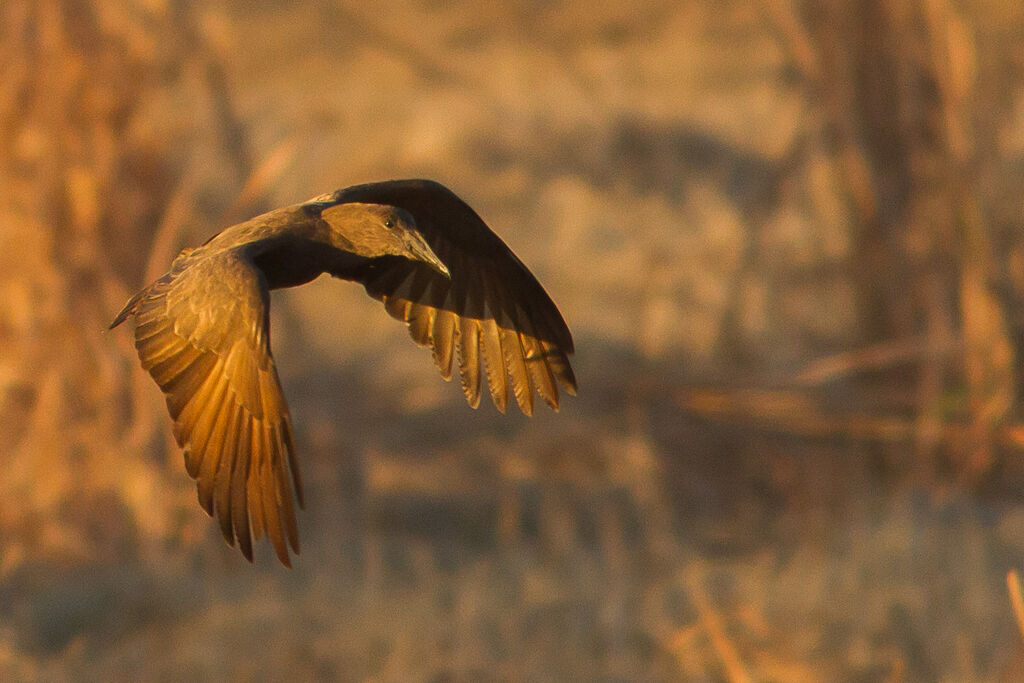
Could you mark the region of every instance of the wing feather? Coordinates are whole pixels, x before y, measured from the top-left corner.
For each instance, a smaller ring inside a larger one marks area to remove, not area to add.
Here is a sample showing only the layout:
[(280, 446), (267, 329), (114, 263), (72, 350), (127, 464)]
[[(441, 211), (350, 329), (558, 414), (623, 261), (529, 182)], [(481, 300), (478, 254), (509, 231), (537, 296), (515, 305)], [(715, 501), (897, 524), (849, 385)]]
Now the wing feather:
[(299, 546), (298, 530), (290, 491), (288, 487), (288, 480), (286, 458), (284, 457), (286, 445), (279, 427), (271, 427), (270, 432), (276, 455), (274, 462), (275, 474), (274, 479), (277, 489), (277, 499), (282, 509), (282, 519), (284, 523), (287, 538), (290, 545), (297, 551)]
[(266, 500), (263, 484), (264, 462), (268, 457), (263, 436), (262, 424), (253, 423), (250, 430), (251, 448), (252, 456), (248, 481), (249, 491), (247, 492), (253, 501), (253, 509), (258, 511), (259, 517), (258, 528), (261, 535), (265, 533), (270, 536), (268, 525), (269, 513), (268, 506), (273, 505), (274, 501)]
[[(295, 455), (295, 450), (292, 435), (290, 417), (287, 406), (284, 406), (282, 427), (283, 431), (283, 436), (289, 463), (289, 473), (291, 477), (292, 487), (296, 494), (296, 498), (300, 509), (304, 507), (304, 500), (303, 489), (300, 470)], [(298, 553), (298, 540), (297, 538), (294, 547)]]
[(192, 478), (196, 478), (199, 472), (204, 446), (208, 440), (217, 414), (217, 409), (224, 401), (228, 386), (228, 378), (218, 367), (210, 375), (207, 381), (180, 412), (174, 424), (175, 433), (178, 443), (185, 448), (185, 456), (186, 470)]
[(481, 345), (486, 373), (492, 401), (501, 413), (506, 412), (508, 397), (508, 375), (501, 346), (500, 331), (493, 317), (488, 316), (479, 322)]
[(480, 331), (479, 320), (472, 318), (465, 317), (460, 318), (459, 361), (461, 382), (468, 404), (475, 409), (479, 404), (481, 384), (479, 361)]
[(251, 451), (251, 419), (249, 425), (242, 424), (238, 431), (237, 454), (234, 465), (229, 489), (230, 499), (230, 509), (234, 535), (238, 541), (240, 549), (244, 556), (251, 561), (253, 556), (246, 488), (251, 459), (243, 455)]
[(450, 381), (453, 368), (453, 354), (456, 344), (457, 315), (440, 307), (435, 314), (433, 327), (431, 334), (434, 361), (445, 381)]
[(200, 503), (209, 516), (214, 516), (214, 487), (216, 478), (225, 444), (229, 438), (228, 433), (237, 405), (230, 401), (226, 401), (218, 409), (215, 423), (209, 438), (203, 447), (203, 453), (199, 476), (197, 480), (197, 495)]
[(520, 333), (509, 327), (500, 326), (501, 344), (504, 358), (507, 365), (515, 398), (523, 413), (527, 415), (532, 415), (534, 410), (533, 391), (533, 386), (524, 356), (524, 353), (520, 338)]
[(197, 496), (205, 512), (216, 517), (222, 534), (229, 544), (237, 543), (245, 558), (252, 560), (252, 539), (267, 531), (280, 562), (290, 566), (289, 546), (298, 552), (298, 531), (291, 497), (293, 488), (301, 503), (301, 488), (290, 430), (290, 420), (268, 344), (268, 285), (259, 270), (240, 252), (224, 250), (177, 260), (171, 271), (134, 298), (118, 320), (134, 313), (136, 321), (136, 345), (144, 369), (149, 372), (165, 394), (177, 441), (184, 449), (186, 470), (196, 480)]
[(482, 359), (492, 402), (504, 413), (510, 388), (522, 412), (532, 415), (535, 391), (551, 408), (559, 409), (559, 387), (574, 395), (577, 383), (568, 358), (574, 351), (572, 337), (558, 309), (532, 274), (471, 208), (444, 186), (430, 181), (406, 180), (362, 185), (340, 190), (333, 197), (335, 202), (357, 201), (398, 206), (411, 213), (423, 238), (450, 271), (450, 280), (424, 264), (393, 257), (378, 259), (365, 268), (334, 274), (361, 282), (369, 294), (383, 301), (388, 314), (408, 324), (410, 336), (419, 344), (431, 347), (434, 361), (445, 380), (453, 374), (456, 353), (462, 387), (469, 405), (479, 405)]
[(519, 339), (524, 359), (534, 386), (539, 394), (552, 409), (558, 410), (558, 387), (556, 378), (545, 356), (545, 352), (542, 341), (524, 333), (519, 333)]
[(260, 486), (265, 516), (265, 531), (270, 539), (278, 559), (286, 566), (290, 566), (290, 561), (282, 530), (277, 489), (276, 474), (273, 467), (273, 455), (270, 451), (271, 445), (267, 437), (265, 426), (259, 433), (263, 457), (260, 463)]
[(233, 546), (235, 540), (232, 521), (231, 494), (231, 487), (235, 465), (239, 454), (240, 438), (244, 423), (248, 422), (242, 414), (244, 410), (236, 404), (231, 411), (231, 417), (226, 430), (214, 483), (215, 506), (222, 534), (227, 542)]
[(418, 304), (413, 304), (409, 307), (407, 323), (410, 335), (415, 342), (422, 346), (433, 346), (433, 333), (434, 321), (436, 317), (437, 309), (430, 306)]

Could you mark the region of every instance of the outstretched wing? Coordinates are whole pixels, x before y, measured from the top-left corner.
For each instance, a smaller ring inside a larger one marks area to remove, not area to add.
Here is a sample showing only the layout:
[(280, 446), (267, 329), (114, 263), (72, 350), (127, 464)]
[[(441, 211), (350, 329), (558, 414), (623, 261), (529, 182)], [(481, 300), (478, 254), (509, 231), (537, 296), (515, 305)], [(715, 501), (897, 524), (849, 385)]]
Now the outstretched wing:
[(225, 251), (200, 259), (176, 263), (172, 270), (131, 301), (113, 325), (133, 313), (136, 319), (135, 342), (142, 364), (165, 393), (176, 440), (183, 447), (187, 472), (196, 480), (199, 502), (209, 515), (217, 515), (224, 538), (233, 546), (236, 539), (244, 556), (252, 561), (252, 539), (266, 532), (281, 563), (291, 566), (286, 541), (297, 554), (299, 547), (290, 480), (302, 505), (301, 485), (294, 456), (290, 419), (269, 347), (268, 288), (262, 274), (238, 251)]
[[(556, 411), (559, 406), (559, 386), (574, 396), (577, 382), (567, 356), (574, 351), (572, 337), (558, 309), (530, 271), (468, 205), (444, 186), (428, 180), (400, 180), (349, 187), (334, 194), (335, 202), (365, 202), (397, 206), (411, 213), (422, 236), (450, 271), (450, 280), (424, 264), (400, 258), (375, 259), (353, 272), (337, 274), (361, 282), (369, 294), (383, 301), (389, 314), (407, 323), (414, 342), (432, 349), (435, 362), (445, 380), (451, 379), (457, 359), (463, 389), (470, 406), (477, 407), (481, 391), (481, 360), (494, 405), (504, 413), (510, 389), (523, 413), (532, 415), (535, 391)], [(330, 222), (329, 208), (321, 216)]]

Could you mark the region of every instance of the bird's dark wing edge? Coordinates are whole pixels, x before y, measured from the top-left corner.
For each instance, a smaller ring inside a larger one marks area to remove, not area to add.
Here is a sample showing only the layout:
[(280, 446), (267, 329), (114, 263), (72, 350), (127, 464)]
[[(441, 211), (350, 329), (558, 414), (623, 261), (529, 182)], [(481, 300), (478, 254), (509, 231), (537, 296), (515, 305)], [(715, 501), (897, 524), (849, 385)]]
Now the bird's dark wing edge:
[(115, 320), (112, 328), (132, 314), (136, 318), (135, 344), (143, 366), (164, 392), (178, 444), (183, 448), (187, 472), (196, 480), (199, 502), (205, 511), (218, 519), (224, 539), (233, 546), (236, 540), (243, 555), (252, 562), (252, 541), (266, 532), (281, 563), (291, 567), (288, 545), (298, 555), (298, 532), (292, 500), (292, 487), (302, 507), (302, 487), (295, 458), (290, 418), (269, 347), (268, 289), (261, 273), (240, 252), (223, 252), (173, 270), (133, 297)]
[(406, 323), (413, 341), (432, 349), (434, 361), (445, 380), (450, 379), (457, 365), (465, 398), (474, 409), (479, 403), (483, 373), (495, 406), (504, 413), (510, 389), (523, 413), (532, 415), (535, 391), (556, 411), (559, 407), (559, 387), (574, 396), (578, 385), (568, 357), (574, 350), (573, 338), (559, 310), (535, 277), (472, 208), (446, 187), (431, 180), (400, 180), (358, 185), (335, 192), (334, 202), (365, 202), (397, 206), (410, 212), (427, 243), (450, 270), (450, 280), (424, 264), (397, 257), (370, 260), (356, 272), (342, 275), (362, 283), (370, 295), (382, 301), (391, 316)]

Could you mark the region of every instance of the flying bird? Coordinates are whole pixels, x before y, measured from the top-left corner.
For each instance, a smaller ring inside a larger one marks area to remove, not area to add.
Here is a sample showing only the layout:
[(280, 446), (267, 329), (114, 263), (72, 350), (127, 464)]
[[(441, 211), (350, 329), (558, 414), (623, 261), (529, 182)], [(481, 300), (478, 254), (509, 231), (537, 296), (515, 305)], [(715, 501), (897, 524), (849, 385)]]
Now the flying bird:
[(223, 230), (198, 248), (183, 250), (173, 261), (169, 271), (134, 295), (111, 323), (112, 329), (134, 315), (135, 343), (142, 365), (163, 391), (188, 473), (196, 481), (199, 502), (208, 515), (217, 517), (224, 538), (252, 562), (252, 541), (266, 533), (280, 562), (291, 567), (289, 548), (298, 555), (299, 541), (292, 491), (301, 508), (304, 502), (289, 413), (270, 348), (269, 290), (305, 284), (324, 273), (361, 284), (393, 317), (406, 323), (413, 341), (432, 350), (433, 360), (446, 381), (458, 373), (467, 402), (476, 409), (485, 379), (494, 406), (504, 413), (511, 394), (524, 414), (533, 414), (535, 392), (555, 411), (559, 406), (559, 387), (575, 396), (577, 385), (568, 357), (575, 350), (571, 333), (556, 306), (530, 271), (468, 205), (443, 185), (427, 180), (399, 180), (354, 186), (267, 213)]

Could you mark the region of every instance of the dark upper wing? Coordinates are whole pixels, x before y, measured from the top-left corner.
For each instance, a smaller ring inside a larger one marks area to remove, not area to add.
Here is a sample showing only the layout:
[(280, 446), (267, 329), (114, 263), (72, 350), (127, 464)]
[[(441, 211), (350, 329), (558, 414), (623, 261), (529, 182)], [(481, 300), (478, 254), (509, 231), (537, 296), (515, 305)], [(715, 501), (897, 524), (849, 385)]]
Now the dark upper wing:
[[(376, 203), (401, 207), (412, 214), (420, 232), (451, 273), (450, 281), (426, 265), (399, 258), (375, 259), (354, 273), (343, 274), (362, 283), (369, 294), (383, 301), (390, 315), (406, 322), (415, 342), (432, 348), (434, 360), (445, 380), (452, 376), (456, 356), (466, 399), (474, 408), (478, 405), (481, 387), (481, 359), (495, 406), (504, 413), (510, 388), (524, 414), (533, 414), (534, 390), (556, 411), (559, 405), (559, 385), (574, 396), (577, 384), (567, 356), (574, 351), (572, 336), (556, 306), (529, 270), (469, 206), (444, 186), (428, 180), (400, 180), (349, 187), (334, 194), (335, 201)], [(329, 221), (329, 209), (322, 216)]]
[(173, 269), (133, 300), (115, 321), (115, 325), (132, 312), (136, 318), (135, 343), (143, 365), (163, 391), (174, 423), (175, 438), (184, 449), (187, 471), (196, 479), (199, 501), (208, 514), (217, 514), (224, 537), (233, 545), (236, 537), (246, 559), (252, 560), (250, 528), (257, 539), (266, 531), (282, 564), (290, 566), (286, 540), (297, 554), (298, 540), (288, 468), (301, 506), (301, 487), (294, 458), (289, 414), (269, 349), (268, 288), (262, 275), (246, 258), (230, 250), (192, 261), (176, 262)]

